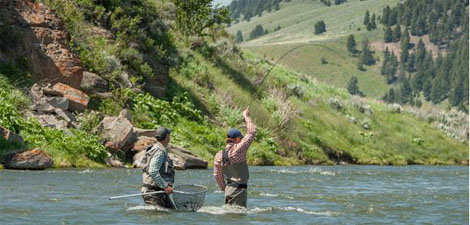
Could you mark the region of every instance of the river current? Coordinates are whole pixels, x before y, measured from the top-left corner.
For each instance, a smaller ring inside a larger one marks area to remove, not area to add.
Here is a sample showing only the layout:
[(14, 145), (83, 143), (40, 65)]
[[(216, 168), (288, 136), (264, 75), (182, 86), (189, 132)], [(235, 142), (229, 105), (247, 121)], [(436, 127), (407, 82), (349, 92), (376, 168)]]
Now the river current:
[(223, 206), (223, 193), (217, 190), (212, 174), (212, 169), (177, 171), (175, 184), (198, 184), (208, 187), (204, 206), (197, 212), (176, 212), (144, 205), (140, 196), (116, 200), (108, 200), (109, 196), (138, 193), (141, 185), (141, 169), (53, 169), (42, 171), (23, 171), (5, 170), (0, 172), (0, 224), (205, 224), (364, 224), (469, 224), (469, 178), (468, 167), (454, 166), (413, 166), (399, 167), (377, 166), (303, 166), (301, 167), (250, 167), (250, 178), (248, 190), (248, 206), (247, 210)]

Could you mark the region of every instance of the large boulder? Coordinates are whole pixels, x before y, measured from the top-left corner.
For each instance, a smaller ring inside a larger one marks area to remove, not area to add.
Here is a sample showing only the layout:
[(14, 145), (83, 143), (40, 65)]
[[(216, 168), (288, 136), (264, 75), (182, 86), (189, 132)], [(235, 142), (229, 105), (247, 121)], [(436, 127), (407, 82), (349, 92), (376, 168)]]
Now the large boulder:
[(202, 159), (195, 155), (191, 152), (182, 148), (174, 146), (169, 146), (168, 151), (169, 149), (169, 157), (173, 160), (175, 168), (176, 169), (184, 170), (187, 169), (206, 169), (208, 165), (208, 162)]
[(44, 169), (49, 168), (53, 166), (53, 161), (52, 157), (48, 155), (45, 151), (37, 149), (32, 150), (25, 152), (7, 155), (4, 160), (4, 164), (5, 168), (12, 169), (29, 169), (33, 170), (38, 169)]
[[(208, 162), (200, 158), (189, 151), (179, 147), (170, 145), (168, 148), (168, 152), (170, 159), (172, 159), (174, 163), (175, 169), (181, 170), (190, 169), (206, 169), (208, 165)], [(134, 155), (133, 160), (133, 168), (142, 168), (143, 166), (142, 160), (145, 154), (145, 150), (141, 151)]]
[(62, 83), (56, 83), (53, 87), (53, 89), (63, 94), (63, 96), (69, 100), (69, 110), (72, 111), (76, 111), (81, 112), (85, 110), (90, 99), (88, 95), (87, 95), (81, 91), (72, 87)]
[(108, 91), (108, 82), (96, 74), (89, 72), (84, 72), (83, 75), (82, 83), (81, 84), (81, 88), (86, 91), (93, 93), (98, 93), (96, 92), (102, 93)]
[[(102, 135), (100, 136), (105, 139), (105, 146), (109, 151), (114, 152), (119, 150), (126, 151), (130, 150), (134, 145), (137, 139), (137, 137), (133, 131), (133, 127), (130, 121), (125, 117), (105, 117), (101, 122), (95, 130)], [(124, 112), (120, 114), (124, 116)]]
[(143, 129), (134, 127), (134, 131), (137, 136), (140, 137), (144, 136), (147, 137), (155, 137), (156, 131), (155, 129)]
[(152, 137), (140, 136), (142, 137), (138, 137), (138, 139), (136, 143), (134, 145), (132, 150), (135, 152), (139, 152), (144, 151), (151, 145), (155, 144), (157, 142), (156, 138)]

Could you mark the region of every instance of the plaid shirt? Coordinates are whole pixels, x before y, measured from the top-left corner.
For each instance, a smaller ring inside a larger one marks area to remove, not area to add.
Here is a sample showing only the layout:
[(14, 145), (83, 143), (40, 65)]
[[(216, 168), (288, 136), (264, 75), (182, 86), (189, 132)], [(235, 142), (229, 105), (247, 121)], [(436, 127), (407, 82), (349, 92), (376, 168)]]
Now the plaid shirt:
[(164, 159), (167, 154), (167, 148), (165, 148), (160, 142), (156, 142), (153, 148), (157, 148), (160, 150), (155, 150), (158, 152), (155, 152), (150, 162), (149, 167), (149, 175), (155, 182), (159, 187), (163, 189), (167, 187), (168, 183), (162, 178), (160, 173), (160, 169), (163, 164)]
[[(246, 161), (246, 153), (248, 149), (255, 137), (256, 133), (255, 126), (252, 122), (250, 117), (245, 117), (245, 121), (247, 128), (247, 135), (242, 139), (240, 143), (236, 144), (231, 143), (226, 146), (226, 148), (232, 145), (234, 145), (228, 149), (229, 164), (233, 164), (240, 163)], [(214, 176), (217, 184), (221, 190), (225, 190), (226, 183), (225, 185), (224, 177), (222, 171), (223, 167), (222, 156), (222, 151), (220, 151), (215, 155), (214, 162)]]

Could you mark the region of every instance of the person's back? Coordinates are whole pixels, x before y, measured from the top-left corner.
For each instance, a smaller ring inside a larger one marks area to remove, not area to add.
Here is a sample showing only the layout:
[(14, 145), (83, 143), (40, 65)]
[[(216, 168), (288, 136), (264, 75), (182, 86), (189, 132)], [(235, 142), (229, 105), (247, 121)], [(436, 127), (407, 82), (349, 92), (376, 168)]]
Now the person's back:
[(228, 131), (226, 140), (227, 144), (225, 149), (217, 153), (214, 160), (214, 177), (220, 189), (225, 192), (225, 204), (243, 206), (241, 207), (246, 207), (247, 203), (247, 187), (249, 176), (248, 166), (246, 162), (246, 153), (248, 149), (255, 137), (255, 126), (252, 122), (249, 116), (249, 109), (247, 108), (243, 113), (247, 129), (247, 133), (246, 138), (242, 136), (240, 131), (233, 128)]

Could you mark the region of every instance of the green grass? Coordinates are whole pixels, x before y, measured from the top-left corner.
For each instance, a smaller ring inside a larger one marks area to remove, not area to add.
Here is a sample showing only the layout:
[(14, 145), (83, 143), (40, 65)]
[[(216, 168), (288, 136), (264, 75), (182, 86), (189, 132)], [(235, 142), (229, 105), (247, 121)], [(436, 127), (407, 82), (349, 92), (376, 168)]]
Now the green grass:
[[(265, 29), (272, 31), (276, 26), (281, 26), (281, 30), (270, 33), (260, 38), (243, 42), (241, 46), (256, 54), (257, 56), (276, 61), (282, 55), (294, 47), (311, 42), (327, 47), (309, 46), (299, 48), (282, 59), (280, 63), (296, 71), (313, 77), (319, 81), (324, 82), (335, 87), (344, 88), (353, 75), (358, 78), (358, 84), (361, 91), (368, 96), (378, 98), (383, 96), (391, 86), (387, 85), (384, 77), (380, 75), (380, 60), (374, 66), (366, 66), (366, 71), (357, 70), (356, 64), (359, 58), (350, 56), (346, 49), (346, 39), (348, 35), (354, 34), (359, 51), (361, 40), (367, 38), (370, 42), (383, 39), (382, 25), (378, 24), (378, 29), (373, 31), (367, 31), (362, 23), (366, 10), (379, 16), (384, 6), (397, 4), (398, 0), (372, 0), (366, 1), (352, 0), (340, 5), (328, 7), (319, 1), (303, 0), (295, 0), (284, 4), (280, 10), (270, 13), (265, 13), (260, 17), (253, 17), (250, 22), (244, 21), (227, 28), (233, 35), (240, 29), (247, 39), (248, 33), (258, 24), (262, 24)], [(327, 32), (321, 35), (314, 35), (313, 30), (314, 23), (320, 20), (325, 20)], [(383, 57), (379, 51), (374, 56), (379, 59)], [(326, 58), (327, 64), (322, 64), (321, 57)]]
[[(244, 45), (256, 45), (290, 43), (295, 43), (313, 41), (317, 41), (334, 40), (338, 38), (344, 38), (350, 34), (368, 33), (363, 24), (364, 15), (368, 9), (371, 16), (374, 12), (378, 17), (381, 13), (383, 8), (387, 5), (393, 6), (399, 2), (399, 0), (369, 0), (365, 1), (355, 0), (350, 0), (343, 4), (337, 6), (335, 5), (328, 7), (319, 1), (305, 0), (294, 0), (287, 3), (282, 3), (280, 11), (274, 11), (270, 13), (264, 12), (261, 17), (253, 17), (249, 22), (243, 21), (237, 24), (232, 24), (227, 30), (234, 35), (240, 29), (246, 41), (249, 33), (257, 24), (263, 25), (263, 28), (267, 29), (270, 33), (260, 38), (244, 43)], [(324, 20), (327, 32), (321, 35), (314, 35), (314, 23), (320, 20)], [(277, 26), (281, 26), (280, 31), (272, 32)], [(357, 31), (360, 27), (360, 32)]]

